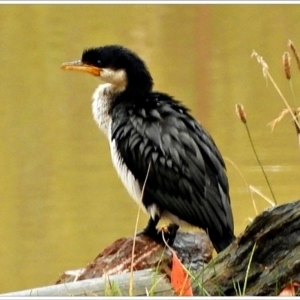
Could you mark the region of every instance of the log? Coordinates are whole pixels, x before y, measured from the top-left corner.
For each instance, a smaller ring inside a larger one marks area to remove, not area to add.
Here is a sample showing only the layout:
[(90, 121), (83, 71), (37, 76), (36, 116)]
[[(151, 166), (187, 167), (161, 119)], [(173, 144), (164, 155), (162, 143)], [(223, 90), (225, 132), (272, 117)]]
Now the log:
[[(180, 259), (190, 270), (194, 274), (192, 285), (194, 295), (199, 296), (240, 296), (244, 295), (253, 296), (277, 296), (284, 287), (292, 283), (300, 285), (300, 200), (270, 208), (261, 213), (230, 246), (209, 262), (211, 255), (211, 245), (204, 233), (189, 233), (179, 232), (175, 240), (174, 247)], [(96, 259), (86, 267), (75, 272), (65, 272), (57, 281), (57, 285), (36, 289), (0, 295), (1, 296), (28, 296), (32, 295), (57, 296), (71, 295), (75, 296), (90, 295), (129, 295), (132, 238), (124, 238), (117, 241), (100, 253)], [(171, 252), (145, 237), (137, 237), (136, 242), (136, 250), (134, 254), (133, 291), (132, 295), (139, 296), (146, 296), (150, 290), (153, 295), (161, 296), (166, 295), (170, 296), (174, 295), (174, 291), (170, 284)], [(296, 288), (295, 295), (300, 295), (300, 290)]]
[[(55, 283), (57, 284), (87, 279), (104, 276), (103, 275), (112, 275), (130, 272), (132, 267), (134, 271), (147, 269), (151, 268), (155, 269), (159, 266), (161, 272), (168, 273), (171, 266), (172, 256), (171, 251), (163, 245), (158, 243), (146, 236), (141, 235), (134, 238), (122, 238), (117, 240), (105, 249), (91, 262), (85, 268), (73, 271), (64, 272)], [(211, 260), (212, 257), (213, 247), (206, 234), (202, 231), (193, 233), (178, 231), (172, 248), (176, 251), (179, 258), (185, 265), (190, 267), (194, 271), (198, 270)], [(132, 262), (132, 251), (134, 241), (134, 256)]]
[[(23, 297), (38, 296), (42, 297), (49, 296), (53, 297), (58, 296), (115, 296), (129, 295), (129, 291), (130, 273), (121, 274), (110, 276), (103, 276), (103, 277), (72, 282), (37, 288), (16, 292), (1, 294), (0, 297)], [(133, 287), (132, 296), (146, 296), (148, 293), (155, 296), (164, 296), (175, 295), (172, 292), (172, 288), (169, 282), (164, 275), (155, 273), (152, 269), (135, 271), (133, 274)], [(152, 285), (155, 280), (156, 284)]]
[[(243, 290), (245, 284), (244, 294), (254, 296), (277, 296), (283, 288), (292, 282), (300, 283), (300, 200), (267, 209), (254, 219), (252, 223), (248, 225), (243, 234), (238, 237), (233, 243), (205, 267), (206, 268), (197, 274), (202, 286), (194, 284), (195, 294), (200, 295), (208, 294), (212, 296), (221, 295), (232, 296), (238, 294), (237, 289)], [(299, 290), (296, 289), (296, 295), (299, 295)]]

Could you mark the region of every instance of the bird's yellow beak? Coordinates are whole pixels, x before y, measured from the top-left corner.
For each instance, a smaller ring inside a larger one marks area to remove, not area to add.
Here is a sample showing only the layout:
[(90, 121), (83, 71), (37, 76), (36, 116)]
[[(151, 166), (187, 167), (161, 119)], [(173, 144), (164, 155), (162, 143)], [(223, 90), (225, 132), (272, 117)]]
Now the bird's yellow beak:
[(91, 74), (95, 76), (100, 76), (102, 69), (94, 66), (89, 65), (84, 63), (80, 60), (76, 60), (78, 61), (67, 62), (62, 64), (61, 67), (62, 69), (67, 70), (77, 70), (86, 72)]

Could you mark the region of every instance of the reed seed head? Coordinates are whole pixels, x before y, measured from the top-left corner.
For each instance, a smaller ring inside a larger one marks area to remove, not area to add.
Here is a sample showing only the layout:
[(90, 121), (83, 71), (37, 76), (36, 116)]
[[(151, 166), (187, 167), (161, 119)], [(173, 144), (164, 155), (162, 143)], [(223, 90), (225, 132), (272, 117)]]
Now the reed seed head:
[(242, 121), (245, 125), (247, 121), (246, 114), (244, 108), (242, 104), (236, 104), (236, 111), (237, 115), (241, 121)]
[(290, 80), (291, 76), (291, 58), (289, 52), (284, 52), (283, 57), (282, 55), (282, 60), (285, 74), (287, 79)]
[(294, 44), (290, 39), (288, 42), (288, 46), (291, 50), (296, 60), (297, 64), (297, 65), (300, 71), (300, 58), (298, 53)]

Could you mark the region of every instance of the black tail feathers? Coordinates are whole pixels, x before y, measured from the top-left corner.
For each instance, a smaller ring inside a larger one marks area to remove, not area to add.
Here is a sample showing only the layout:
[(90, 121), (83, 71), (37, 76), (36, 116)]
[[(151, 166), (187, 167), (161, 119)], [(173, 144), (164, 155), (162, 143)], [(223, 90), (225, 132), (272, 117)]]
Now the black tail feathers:
[(225, 236), (218, 236), (214, 235), (210, 236), (210, 239), (217, 253), (221, 252), (222, 251), (230, 245), (235, 239), (236, 238), (232, 232), (227, 232), (229, 233)]

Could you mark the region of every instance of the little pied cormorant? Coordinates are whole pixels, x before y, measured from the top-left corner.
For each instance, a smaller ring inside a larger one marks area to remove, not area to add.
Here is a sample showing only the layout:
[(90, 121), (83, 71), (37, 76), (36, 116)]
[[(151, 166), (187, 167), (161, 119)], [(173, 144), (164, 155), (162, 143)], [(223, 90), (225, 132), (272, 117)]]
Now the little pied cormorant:
[(229, 187), (223, 159), (217, 147), (209, 133), (189, 114), (189, 110), (178, 101), (166, 94), (152, 90), (153, 82), (150, 73), (142, 60), (133, 52), (119, 45), (111, 45), (84, 50), (81, 60), (64, 63), (61, 67), (66, 70), (78, 70), (86, 72), (98, 77), (104, 84), (99, 85), (93, 95), (92, 111), (95, 121), (108, 138), (110, 146), (112, 160), (118, 174), (129, 193), (134, 199), (150, 216), (148, 224), (142, 233), (161, 241), (161, 233), (157, 231), (156, 226), (161, 217), (167, 217), (172, 222), (169, 226), (169, 243), (174, 240), (179, 225), (186, 223), (204, 229), (208, 234), (217, 252), (223, 251), (234, 239), (234, 227), (229, 194)]

